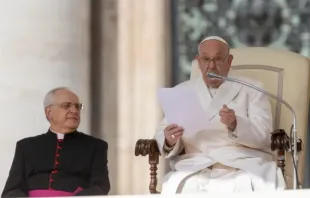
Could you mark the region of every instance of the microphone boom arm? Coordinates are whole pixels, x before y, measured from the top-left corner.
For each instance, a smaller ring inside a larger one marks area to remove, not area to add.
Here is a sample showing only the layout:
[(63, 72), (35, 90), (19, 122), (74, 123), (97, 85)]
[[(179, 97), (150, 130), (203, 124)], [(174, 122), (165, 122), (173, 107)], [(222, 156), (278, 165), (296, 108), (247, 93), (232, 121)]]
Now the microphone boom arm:
[[(297, 152), (297, 130), (296, 115), (294, 110), (291, 105), (289, 105), (286, 101), (281, 98), (258, 87), (243, 81), (236, 79), (228, 77), (221, 76), (213, 73), (207, 73), (207, 76), (211, 78), (215, 78), (220, 79), (226, 81), (235, 82), (254, 89), (280, 102), (286, 106), (290, 111), (292, 113), (293, 119), (293, 164), (294, 162), (295, 166), (293, 166), (294, 177), (294, 181), (293, 188), (296, 189), (297, 189), (297, 183), (298, 183), (297, 179), (297, 175), (298, 173), (296, 169), (297, 169), (297, 163), (298, 159)], [(292, 147), (292, 145), (289, 146)]]

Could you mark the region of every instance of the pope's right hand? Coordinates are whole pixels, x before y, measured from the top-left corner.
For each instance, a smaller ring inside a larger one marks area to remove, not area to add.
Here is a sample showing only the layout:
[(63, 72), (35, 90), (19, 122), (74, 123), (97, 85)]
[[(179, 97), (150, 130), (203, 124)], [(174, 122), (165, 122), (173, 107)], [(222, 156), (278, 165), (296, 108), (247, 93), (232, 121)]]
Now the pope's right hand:
[(181, 139), (182, 136), (184, 131), (183, 127), (179, 126), (175, 124), (170, 124), (172, 125), (169, 125), (164, 129), (165, 139), (167, 146), (171, 147), (175, 145), (178, 140)]

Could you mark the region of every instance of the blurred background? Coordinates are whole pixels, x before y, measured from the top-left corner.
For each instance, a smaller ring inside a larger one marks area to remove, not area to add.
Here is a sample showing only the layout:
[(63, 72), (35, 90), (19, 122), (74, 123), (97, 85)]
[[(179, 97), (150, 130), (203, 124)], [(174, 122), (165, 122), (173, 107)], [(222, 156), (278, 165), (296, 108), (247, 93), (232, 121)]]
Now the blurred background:
[[(1, 146), (0, 189), (2, 191), (13, 158), (16, 141), (22, 138), (45, 133), (49, 126), (45, 118), (43, 108), (43, 97), (50, 89), (60, 86), (67, 86), (77, 93), (85, 105), (80, 131), (102, 138), (109, 143), (109, 168), (112, 188), (110, 194), (141, 194), (148, 193), (149, 177), (149, 165), (146, 157), (134, 157), (135, 142), (139, 139), (152, 138), (158, 123), (162, 117), (161, 109), (157, 102), (156, 93), (159, 87), (172, 86), (189, 79), (191, 62), (197, 53), (197, 45), (204, 36), (218, 35), (225, 38), (233, 48), (248, 46), (265, 46), (294, 51), (310, 58), (310, 0), (102, 0), (0, 0), (0, 121)], [(304, 175), (305, 180), (304, 187), (310, 187), (309, 154)], [(159, 179), (165, 172), (165, 163), (161, 161), (159, 172)]]

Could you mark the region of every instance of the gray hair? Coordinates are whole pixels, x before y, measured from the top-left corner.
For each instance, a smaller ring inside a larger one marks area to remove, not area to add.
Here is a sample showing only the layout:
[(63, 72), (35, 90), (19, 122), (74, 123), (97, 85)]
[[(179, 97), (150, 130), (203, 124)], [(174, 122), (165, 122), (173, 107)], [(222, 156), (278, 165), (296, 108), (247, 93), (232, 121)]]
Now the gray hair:
[(55, 88), (51, 90), (45, 95), (43, 103), (44, 107), (45, 108), (53, 104), (54, 100), (54, 96), (56, 92), (61, 90), (65, 90), (72, 91), (69, 88), (65, 87), (59, 87)]

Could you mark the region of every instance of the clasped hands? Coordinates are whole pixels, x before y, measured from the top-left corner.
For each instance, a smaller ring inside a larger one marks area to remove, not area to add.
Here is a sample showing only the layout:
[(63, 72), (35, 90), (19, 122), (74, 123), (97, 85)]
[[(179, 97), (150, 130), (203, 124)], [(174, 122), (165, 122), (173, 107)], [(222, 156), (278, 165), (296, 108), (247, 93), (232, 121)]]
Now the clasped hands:
[[(165, 143), (170, 147), (174, 146), (179, 139), (181, 139), (184, 132), (184, 128), (175, 124), (170, 124), (164, 129), (165, 139)], [(220, 121), (224, 124), (232, 131), (234, 131), (237, 125), (236, 118), (234, 110), (227, 107), (228, 106), (224, 104), (222, 108), (221, 108), (219, 112), (219, 116), (221, 117)]]

